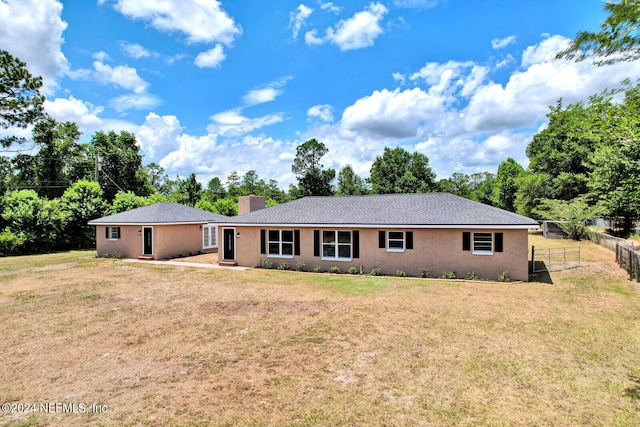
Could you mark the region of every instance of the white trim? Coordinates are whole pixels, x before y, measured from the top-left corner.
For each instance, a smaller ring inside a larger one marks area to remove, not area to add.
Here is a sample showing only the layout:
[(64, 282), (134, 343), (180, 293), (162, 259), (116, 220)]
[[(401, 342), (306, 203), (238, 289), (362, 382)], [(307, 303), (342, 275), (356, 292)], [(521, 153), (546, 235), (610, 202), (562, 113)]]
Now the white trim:
[[(495, 233), (488, 232), (478, 233), (473, 232), (471, 238), (472, 254), (475, 255), (485, 255), (485, 256), (494, 254), (495, 234)], [(475, 250), (475, 238), (476, 234), (487, 234), (491, 236), (491, 250)]]
[[(338, 261), (351, 262), (353, 258), (353, 230), (343, 230), (335, 228), (334, 229), (322, 230), (320, 237), (321, 260), (330, 261)], [(330, 257), (324, 256), (324, 233), (334, 231), (335, 240), (332, 244), (335, 248), (336, 257)], [(338, 256), (339, 252), (339, 245), (346, 245), (346, 243), (340, 243), (338, 232), (348, 232), (350, 236), (350, 240), (348, 244), (350, 249), (350, 257), (348, 258)]]
[[(267, 258), (271, 258), (290, 259), (294, 258), (295, 254), (295, 231), (292, 229), (266, 229), (266, 254)], [(269, 245), (272, 243), (278, 243), (279, 247), (279, 254), (271, 254), (269, 250)], [(292, 242), (282, 240), (282, 232), (286, 231), (291, 232), (292, 236)], [(283, 250), (283, 244), (291, 244), (292, 255), (282, 254)], [(278, 240), (270, 240), (269, 235), (271, 231), (278, 232)]]
[(206, 224), (219, 225), (223, 225), (215, 222), (204, 221), (190, 222), (161, 222), (157, 223), (133, 222), (117, 222), (113, 223), (97, 222), (91, 221), (86, 224), (97, 226), (151, 226), (174, 225), (201, 225)]
[[(218, 248), (218, 240), (217, 231), (218, 227), (215, 225), (203, 224), (202, 229), (202, 245), (203, 249), (213, 249)], [(206, 229), (208, 231), (209, 243), (213, 241), (215, 243), (212, 245), (205, 245), (204, 234)], [(213, 240), (212, 238), (213, 235)]]
[[(406, 246), (406, 232), (404, 231), (400, 231), (395, 230), (391, 231), (386, 231), (386, 240), (387, 252), (401, 253), (405, 252)], [(392, 241), (396, 241), (395, 242), (401, 241), (402, 243), (402, 248), (391, 248), (390, 242)], [(403, 238), (399, 239), (391, 239), (390, 234), (392, 232), (397, 233), (401, 233)]]
[(121, 227), (117, 227), (110, 226), (106, 227), (109, 229), (109, 241), (117, 241), (121, 239), (117, 237), (113, 238), (113, 231), (116, 230), (116, 236), (121, 233), (121, 230), (117, 230)]
[(463, 224), (443, 225), (419, 225), (411, 224), (399, 225), (377, 224), (303, 224), (281, 223), (230, 223), (225, 225), (236, 227), (287, 228), (299, 228), (341, 229), (381, 229), (379, 230), (398, 229), (408, 230), (417, 229), (470, 229), (493, 230), (518, 229), (538, 229), (540, 225), (467, 225)]

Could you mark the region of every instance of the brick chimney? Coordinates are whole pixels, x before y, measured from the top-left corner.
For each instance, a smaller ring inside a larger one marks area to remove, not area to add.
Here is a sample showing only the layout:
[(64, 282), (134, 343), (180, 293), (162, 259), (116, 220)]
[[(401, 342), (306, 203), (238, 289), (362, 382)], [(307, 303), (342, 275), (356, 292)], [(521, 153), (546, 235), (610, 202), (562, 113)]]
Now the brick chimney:
[(253, 195), (249, 195), (247, 196), (239, 196), (238, 201), (238, 214), (240, 215), (266, 208), (266, 197)]

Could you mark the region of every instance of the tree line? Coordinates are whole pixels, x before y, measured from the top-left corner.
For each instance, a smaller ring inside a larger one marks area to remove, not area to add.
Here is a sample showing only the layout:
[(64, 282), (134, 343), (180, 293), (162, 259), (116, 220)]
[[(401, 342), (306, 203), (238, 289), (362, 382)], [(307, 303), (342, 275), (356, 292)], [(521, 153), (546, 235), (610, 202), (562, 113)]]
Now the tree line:
[[(60, 123), (43, 112), (44, 97), (39, 92), (43, 79), (30, 75), (24, 62), (0, 49), (0, 125), (3, 129), (31, 127), (35, 154), (19, 153), (11, 157), (0, 155), (0, 255), (93, 247), (95, 230), (85, 224), (91, 219), (162, 201), (172, 201), (227, 215), (237, 215), (237, 196), (252, 194), (266, 196), (268, 206), (311, 195), (354, 195), (400, 193), (448, 192), (534, 218), (567, 220), (573, 237), (579, 237), (586, 220), (596, 216), (625, 217), (627, 229), (640, 212), (640, 86), (627, 80), (622, 88), (593, 95), (588, 102), (563, 105), (562, 100), (550, 108), (548, 125), (534, 136), (525, 151), (530, 163), (526, 169), (511, 158), (504, 160), (494, 174), (487, 172), (470, 174), (454, 173), (448, 178), (437, 180), (425, 154), (387, 146), (374, 160), (368, 177), (360, 177), (349, 164), (337, 171), (322, 164), (330, 150), (321, 142), (313, 138), (299, 145), (291, 168), (297, 179), (285, 192), (273, 178), (265, 181), (253, 170), (242, 173), (233, 170), (226, 178), (214, 177), (203, 186), (194, 174), (171, 179), (157, 163), (143, 165), (143, 157), (133, 134), (126, 132), (96, 132), (88, 143), (80, 143), (81, 133), (74, 122)], [(624, 1), (604, 6), (610, 15), (599, 33), (580, 32), (571, 46), (558, 56), (578, 60), (595, 57), (597, 65), (638, 59), (640, 38), (627, 36), (639, 33), (638, 1)], [(27, 140), (14, 136), (0, 138), (3, 148), (23, 146)]]

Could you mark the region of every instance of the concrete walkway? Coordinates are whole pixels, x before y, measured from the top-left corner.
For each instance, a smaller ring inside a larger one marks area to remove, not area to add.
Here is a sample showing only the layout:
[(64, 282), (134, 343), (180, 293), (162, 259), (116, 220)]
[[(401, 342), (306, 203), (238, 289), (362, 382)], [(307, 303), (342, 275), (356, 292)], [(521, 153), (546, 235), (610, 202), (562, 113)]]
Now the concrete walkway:
[(197, 268), (224, 269), (243, 271), (248, 269), (248, 267), (223, 267), (215, 263), (205, 263), (191, 262), (164, 260), (149, 260), (127, 259), (123, 259), (120, 261), (127, 262), (134, 262), (141, 263), (168, 266), (197, 267)]

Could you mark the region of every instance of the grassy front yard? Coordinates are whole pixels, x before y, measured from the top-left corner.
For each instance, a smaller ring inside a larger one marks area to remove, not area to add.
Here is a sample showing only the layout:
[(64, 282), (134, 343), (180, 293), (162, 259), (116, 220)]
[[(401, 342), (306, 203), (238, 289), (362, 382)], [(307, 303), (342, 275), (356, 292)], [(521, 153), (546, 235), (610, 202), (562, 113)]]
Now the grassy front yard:
[[(0, 259), (0, 402), (70, 403), (106, 406), (105, 413), (0, 413), (0, 425), (165, 425), (188, 426), (223, 425), (568, 425), (640, 425), (640, 285), (629, 281), (613, 261), (613, 252), (584, 242), (582, 268), (550, 274), (552, 283), (509, 284), (267, 271), (263, 270), (234, 271), (161, 266), (95, 258), (93, 251)], [(573, 244), (533, 237), (530, 243), (540, 247)]]

